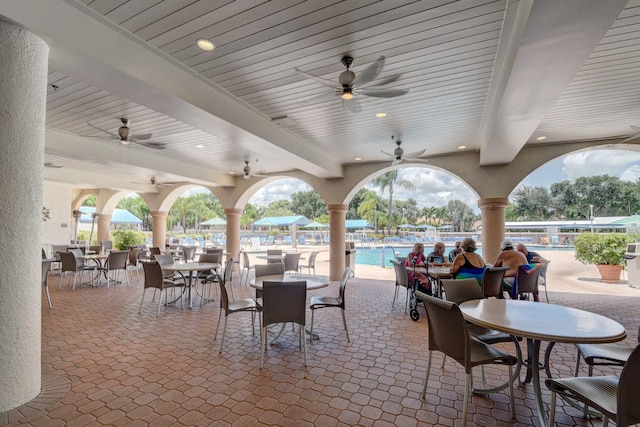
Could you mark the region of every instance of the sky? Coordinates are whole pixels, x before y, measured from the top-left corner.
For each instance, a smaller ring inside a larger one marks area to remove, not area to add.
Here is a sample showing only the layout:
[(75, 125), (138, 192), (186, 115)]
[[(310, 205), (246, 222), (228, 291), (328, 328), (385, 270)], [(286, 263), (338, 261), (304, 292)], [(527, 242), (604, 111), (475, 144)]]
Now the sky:
[[(594, 150), (570, 154), (553, 160), (542, 166), (525, 178), (516, 189), (523, 185), (548, 187), (553, 183), (569, 180), (573, 181), (580, 177), (606, 174), (625, 180), (634, 182), (640, 178), (640, 152), (620, 150)], [(416, 199), (419, 207), (430, 206), (440, 207), (445, 205), (451, 200), (460, 200), (467, 203), (476, 213), (480, 212), (477, 206), (478, 197), (468, 186), (454, 176), (438, 170), (431, 169), (427, 167), (399, 168), (399, 176), (416, 184), (415, 192), (397, 188), (394, 193), (394, 200)], [(311, 187), (302, 181), (295, 179), (283, 179), (266, 185), (255, 194), (248, 202), (261, 206), (267, 206), (270, 202), (282, 199), (289, 199), (290, 195), (298, 191), (311, 191)], [(389, 194), (383, 194), (384, 198)]]

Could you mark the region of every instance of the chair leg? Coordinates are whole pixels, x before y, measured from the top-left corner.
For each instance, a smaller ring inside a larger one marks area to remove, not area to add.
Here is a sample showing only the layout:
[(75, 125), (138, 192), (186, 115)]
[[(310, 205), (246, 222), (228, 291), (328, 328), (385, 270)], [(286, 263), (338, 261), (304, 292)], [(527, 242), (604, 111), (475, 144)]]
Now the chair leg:
[(463, 427), (466, 426), (467, 415), (468, 411), (468, 404), (470, 396), (469, 397), (470, 384), (472, 375), (471, 372), (468, 374), (466, 374), (465, 386), (464, 399), (463, 407), (462, 424)]
[(421, 397), (424, 401), (426, 397), (426, 391), (429, 377), (430, 373), (431, 364), (433, 352), (432, 350), (429, 350), (428, 358), (428, 362), (426, 371), (426, 375), (421, 396)]
[(551, 401), (549, 417), (548, 424), (550, 426), (554, 426), (555, 422), (556, 402), (557, 396), (556, 392), (552, 392), (551, 395)]
[(139, 314), (141, 314), (141, 310), (144, 299), (144, 297), (146, 292), (146, 288), (144, 288), (143, 291), (143, 293), (139, 309)]
[[(510, 380), (509, 382), (510, 400), (510, 404), (512, 420), (514, 421), (516, 420), (515, 409), (514, 396), (513, 381)], [(509, 365), (509, 378), (513, 378), (513, 366)]]
[(264, 368), (263, 367), (264, 355), (265, 350), (266, 352), (266, 326), (264, 327), (261, 326), (261, 332), (260, 330), (261, 335), (260, 350), (260, 369)]
[(395, 301), (396, 301), (399, 290), (398, 286), (395, 287), (394, 297), (392, 303), (392, 308), (394, 307)]
[(311, 320), (310, 333), (310, 342), (314, 341), (313, 340), (313, 334), (314, 316), (315, 310), (313, 309), (311, 309), (312, 316)]
[(49, 292), (48, 286), (49, 285), (45, 286), (46, 296), (47, 296), (48, 304), (49, 308), (52, 309), (52, 304)]
[(305, 332), (304, 331), (304, 325), (300, 324), (299, 326), (300, 340), (302, 343), (303, 350), (304, 356), (304, 366), (307, 367), (307, 356), (306, 343), (306, 339), (304, 336)]
[[(350, 342), (350, 340), (348, 332), (347, 324), (345, 314), (345, 310), (343, 309), (341, 309), (343, 321), (344, 326), (347, 337), (348, 342)], [(313, 316), (313, 311), (312, 313), (312, 318)]]
[[(161, 304), (162, 302), (162, 291), (161, 294), (159, 298), (157, 310), (157, 316), (159, 316)], [(165, 289), (165, 300), (169, 301), (168, 300), (168, 289), (169, 288)], [(108, 280), (107, 281), (108, 283)]]
[(214, 340), (217, 340), (217, 337), (220, 324), (222, 313), (223, 308), (220, 308), (218, 320), (216, 328), (216, 331), (214, 336)]
[(576, 377), (580, 376), (579, 375), (579, 371), (581, 355), (579, 350), (578, 349), (576, 360), (576, 365), (574, 375)]
[(221, 355), (222, 351), (223, 345), (226, 332), (227, 320), (228, 315), (225, 315), (223, 329), (222, 336), (220, 344), (219, 352)]

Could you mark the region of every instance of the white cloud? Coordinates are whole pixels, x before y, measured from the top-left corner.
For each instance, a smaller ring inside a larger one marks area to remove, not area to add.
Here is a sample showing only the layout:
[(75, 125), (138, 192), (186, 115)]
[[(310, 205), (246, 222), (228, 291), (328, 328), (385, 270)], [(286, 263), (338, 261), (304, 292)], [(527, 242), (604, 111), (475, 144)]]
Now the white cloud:
[(612, 176), (616, 176), (622, 179), (622, 174), (628, 169), (638, 165), (640, 161), (640, 153), (631, 151), (613, 150), (597, 150), (566, 155), (563, 159), (562, 173), (565, 179), (574, 180), (580, 177), (602, 175), (607, 174)]
[(275, 201), (282, 200), (290, 200), (291, 195), (299, 191), (309, 191), (313, 188), (303, 181), (295, 178), (286, 178), (267, 184), (255, 193), (249, 200), (250, 203), (259, 206), (266, 206)]

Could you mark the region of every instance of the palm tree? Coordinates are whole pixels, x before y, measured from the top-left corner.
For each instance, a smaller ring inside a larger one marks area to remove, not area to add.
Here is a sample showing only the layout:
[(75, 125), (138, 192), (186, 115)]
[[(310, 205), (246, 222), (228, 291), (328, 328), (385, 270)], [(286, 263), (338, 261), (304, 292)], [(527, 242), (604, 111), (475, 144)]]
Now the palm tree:
[(378, 210), (382, 208), (381, 204), (382, 200), (375, 191), (367, 191), (361, 203), (358, 207), (357, 212), (360, 217), (368, 220), (373, 217), (374, 226), (376, 235), (378, 232), (378, 220), (377, 216)]
[(387, 225), (389, 233), (391, 235), (392, 221), (393, 195), (394, 187), (397, 187), (409, 190), (415, 190), (415, 185), (411, 182), (404, 179), (399, 179), (398, 174), (398, 170), (393, 170), (379, 176), (372, 180), (372, 184), (380, 188), (381, 192), (388, 190), (389, 194), (387, 216), (389, 221)]

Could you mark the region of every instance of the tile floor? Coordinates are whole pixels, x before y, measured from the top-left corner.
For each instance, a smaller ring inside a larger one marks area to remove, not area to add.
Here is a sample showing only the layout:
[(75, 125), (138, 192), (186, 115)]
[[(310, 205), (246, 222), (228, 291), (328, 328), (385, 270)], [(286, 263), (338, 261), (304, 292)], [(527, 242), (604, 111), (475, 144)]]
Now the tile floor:
[[(403, 312), (404, 291), (392, 309), (393, 281), (352, 278), (347, 289), (347, 314), (352, 342), (347, 342), (338, 308), (317, 311), (314, 329), (322, 338), (308, 345), (308, 368), (304, 367), (296, 336), (288, 326), (283, 337), (268, 348), (264, 369), (259, 370), (259, 335), (252, 336), (250, 315), (242, 313), (230, 317), (223, 353), (218, 353), (219, 340), (213, 340), (219, 309), (214, 302), (183, 309), (178, 306), (162, 307), (160, 316), (156, 318), (156, 304), (147, 299), (138, 315), (142, 284), (134, 278), (132, 284), (107, 287), (58, 288), (58, 276), (51, 276), (50, 285), (54, 308), (49, 310), (43, 297), (42, 336), (43, 393), (28, 404), (1, 415), (0, 425), (59, 426), (198, 426), (223, 425), (394, 426), (461, 425), (464, 373), (450, 358), (441, 371), (441, 355), (436, 352), (426, 402), (419, 398), (426, 367), (427, 337), (426, 315), (420, 306), (420, 319), (415, 323)], [(474, 395), (469, 406), (468, 426), (537, 425), (531, 383), (515, 388), (517, 422), (510, 422), (507, 391), (483, 397)], [(628, 343), (635, 343), (640, 314), (640, 298), (550, 292), (552, 302), (603, 313), (621, 322), (629, 332)], [(571, 375), (575, 362), (575, 347), (557, 344), (552, 357), (553, 375)], [(601, 425), (601, 420), (584, 421), (576, 409), (559, 407), (558, 425)], [(236, 297), (252, 296), (252, 288), (238, 285), (238, 274), (234, 275)], [(330, 287), (308, 294), (337, 294), (338, 283), (332, 283)], [(490, 367), (488, 377), (497, 381), (507, 373)], [(599, 372), (617, 372), (606, 368)], [(550, 402), (545, 390), (544, 400)]]

